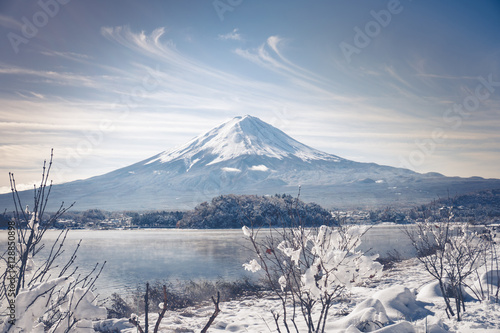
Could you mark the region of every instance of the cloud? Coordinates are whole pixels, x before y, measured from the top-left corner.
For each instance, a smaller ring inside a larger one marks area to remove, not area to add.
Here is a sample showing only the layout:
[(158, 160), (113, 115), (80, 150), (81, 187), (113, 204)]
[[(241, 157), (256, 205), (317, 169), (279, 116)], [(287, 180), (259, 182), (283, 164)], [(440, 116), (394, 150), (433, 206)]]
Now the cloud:
[(166, 31), (165, 27), (161, 27), (154, 29), (150, 35), (146, 35), (144, 31), (137, 33), (132, 32), (128, 26), (120, 26), (116, 27), (101, 27), (101, 34), (106, 38), (128, 48), (143, 54), (146, 54), (153, 58), (168, 59), (173, 63), (178, 64), (182, 64), (184, 62), (180, 54), (176, 50), (175, 45), (172, 41), (162, 42), (161, 39), (165, 35)]
[(37, 70), (19, 67), (0, 63), (0, 74), (16, 76), (28, 76), (42, 78), (44, 83), (67, 86), (83, 86), (93, 88), (102, 86), (102, 79), (106, 77), (95, 77), (68, 72), (60, 72), (52, 70)]
[[(33, 190), (34, 189), (34, 185), (39, 185), (40, 181), (35, 181), (34, 179), (34, 181), (26, 183), (17, 183), (16, 181), (16, 189), (19, 191), (29, 190)], [(10, 186), (0, 186), (0, 194), (8, 193), (12, 193), (11, 188)]]
[(241, 41), (242, 39), (242, 37), (240, 33), (238, 33), (239, 28), (238, 30), (236, 27), (233, 31), (226, 34), (219, 34), (218, 37), (219, 40), (236, 40)]
[(325, 100), (329, 100), (333, 102), (344, 102), (349, 103), (358, 98), (346, 93), (342, 94), (338, 93), (339, 87), (338, 83), (308, 70), (294, 63), (284, 56), (281, 49), (287, 40), (277, 36), (270, 36), (265, 42), (255, 49), (246, 49), (238, 48), (234, 50), (234, 53), (243, 58), (250, 61), (259, 66), (278, 74), (287, 79), (290, 84), (294, 85), (303, 92), (313, 93)]
[[(109, 66), (96, 64), (101, 70), (99, 75), (83, 75), (66, 71), (35, 70), (0, 64), (0, 73), (22, 77), (35, 77), (55, 85), (69, 85), (89, 88), (99, 92), (104, 100), (75, 99), (68, 96), (47, 96), (37, 91), (38, 97), (46, 97), (43, 109), (61, 111), (48, 111), (54, 119), (68, 120), (55, 114), (70, 109), (73, 115), (83, 112), (98, 112), (101, 119), (115, 119), (127, 114), (126, 119), (115, 122), (118, 134), (128, 127), (127, 122), (138, 124), (139, 115), (149, 114), (156, 119), (161, 114), (184, 113), (184, 129), (205, 110), (205, 120), (209, 114), (215, 125), (228, 116), (250, 113), (265, 119), (286, 107), (287, 114), (280, 114), (272, 123), (282, 128), (289, 118), (294, 116), (294, 124), (313, 128), (319, 118), (328, 123), (346, 122), (379, 126), (385, 123), (395, 127), (400, 122), (411, 123), (413, 119), (399, 117), (396, 111), (367, 104), (361, 96), (336, 92), (337, 86), (334, 82), (297, 65), (285, 56), (283, 50), (288, 41), (278, 36), (271, 36), (256, 50), (239, 50), (241, 56), (287, 80), (275, 83), (268, 74), (260, 80), (251, 79), (209, 66), (180, 52), (167, 36), (167, 30), (161, 26), (148, 34), (143, 31), (133, 33), (128, 26), (118, 27), (104, 27), (100, 30), (104, 37), (142, 56), (142, 62), (119, 62)], [(143, 81), (154, 72), (155, 87), (135, 96), (133, 91), (144, 90)], [(6, 111), (20, 108), (41, 108), (25, 102), (7, 107)], [(75, 61), (82, 58), (74, 54), (46, 51), (47, 55), (73, 57)], [(144, 125), (156, 132), (155, 127), (161, 124), (153, 123)], [(210, 129), (202, 124), (198, 126), (200, 131)], [(137, 97), (139, 102), (127, 103)], [(27, 97), (36, 94), (22, 92)], [(140, 126), (132, 132), (140, 131), (144, 126)], [(306, 130), (302, 136), (311, 135)], [(43, 124), (48, 121), (41, 119)]]
[(31, 91), (29, 91), (25, 94), (21, 92), (16, 92), (16, 94), (24, 99), (30, 99), (34, 97), (38, 99), (45, 99), (45, 96), (42, 94)]
[(459, 81), (466, 80), (477, 80), (477, 77), (463, 76), (446, 75), (438, 74), (423, 73), (419, 73), (418, 76), (423, 77), (436, 78), (440, 79), (457, 80), (461, 80)]
[(0, 26), (2, 26), (10, 29), (14, 29), (20, 31), (22, 27), (22, 23), (18, 21), (11, 17), (10, 17), (0, 14)]
[(30, 91), (30, 94), (39, 99), (45, 99), (45, 96), (42, 94), (41, 94), (34, 92)]
[[(393, 64), (360, 68), (337, 69), (332, 59), (334, 71), (311, 71), (288, 58), (288, 47), (292, 41), (278, 36), (269, 36), (259, 47), (252, 49), (240, 48), (228, 53), (226, 57), (236, 57), (243, 65), (239, 73), (211, 66), (199, 59), (180, 50), (170, 38), (167, 28), (160, 27), (148, 33), (144, 31), (133, 31), (127, 26), (117, 27), (102, 27), (101, 34), (108, 40), (109, 54), (123, 54), (107, 64), (92, 55), (48, 50), (41, 53), (46, 56), (59, 57), (78, 63), (78, 67), (28, 68), (0, 63), (0, 74), (13, 82), (22, 82), (22, 88), (1, 91), (0, 129), (2, 146), (15, 146), (14, 138), (25, 146), (14, 151), (19, 155), (22, 150), (32, 155), (41, 149), (35, 142), (48, 146), (53, 145), (65, 158), (65, 149), (76, 149), (87, 133), (97, 130), (101, 121), (111, 121), (114, 130), (103, 134), (103, 143), (92, 150), (92, 158), (105, 160), (114, 154), (131, 163), (183, 143), (191, 137), (209, 129), (223, 120), (237, 115), (252, 114), (278, 127), (305, 144), (344, 157), (363, 156), (365, 161), (397, 164), (398, 153), (405, 153), (405, 148), (414, 150), (413, 139), (426, 139), (436, 126), (443, 126), (442, 115), (446, 108), (440, 101), (454, 102), (452, 96), (431, 95), (425, 96), (415, 86), (423, 79), (434, 80), (438, 78), (412, 75)], [(485, 116), (483, 110), (467, 120), (461, 129), (463, 133), (448, 132), (450, 145), (460, 135), (471, 144), (470, 151), (484, 144), (473, 137)], [(487, 140), (498, 121), (491, 115), (492, 129), (479, 130), (481, 139)], [(81, 169), (80, 173), (98, 174), (97, 169)], [(230, 35), (240, 33), (235, 29), (220, 40), (231, 40)], [(26, 156), (26, 165), (33, 169), (32, 157)], [(255, 166), (251, 169), (264, 171), (264, 166)], [(131, 151), (131, 140), (138, 151)], [(256, 65), (265, 71), (254, 71)], [(34, 177), (30, 176), (21, 182), (27, 182)], [(498, 104), (488, 109), (498, 110)], [(490, 98), (487, 103), (493, 104), (495, 100)], [(465, 135), (466, 129), (471, 131), (471, 135)], [(151, 83), (147, 90), (144, 82)]]
[(51, 50), (49, 51), (44, 51), (40, 52), (42, 55), (55, 57), (59, 57), (66, 58), (72, 60), (83, 60), (81, 59), (90, 60), (94, 58), (88, 55), (72, 52), (60, 52)]

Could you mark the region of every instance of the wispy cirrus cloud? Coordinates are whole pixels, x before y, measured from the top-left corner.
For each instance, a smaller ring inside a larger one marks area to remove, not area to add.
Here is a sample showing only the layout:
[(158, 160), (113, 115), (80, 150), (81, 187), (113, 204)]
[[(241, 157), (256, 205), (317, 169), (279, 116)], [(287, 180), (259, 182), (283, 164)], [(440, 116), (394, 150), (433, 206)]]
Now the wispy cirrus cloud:
[[(315, 90), (326, 98), (331, 98), (332, 92), (313, 85), (307, 81), (314, 81), (319, 84), (320, 78), (296, 65), (291, 62), (282, 55), (278, 48), (282, 40), (277, 37), (270, 37), (267, 44), (272, 52), (277, 55), (276, 60), (263, 47), (259, 49), (257, 54), (253, 54), (249, 51), (236, 50), (235, 52), (256, 63), (265, 66), (275, 72), (284, 74), (289, 80), (290, 86), (285, 87), (265, 81), (252, 80), (238, 75), (213, 68), (188, 57), (179, 52), (172, 42), (163, 38), (166, 33), (164, 28), (155, 29), (149, 36), (143, 32), (137, 33), (132, 32), (128, 27), (102, 28), (103, 36), (128, 48), (146, 56), (155, 61), (159, 61), (160, 66), (164, 64), (166, 69), (161, 71), (158, 75), (162, 80), (162, 85), (168, 91), (174, 90), (178, 93), (185, 92), (187, 96), (195, 91), (198, 99), (206, 93), (210, 94), (209, 98), (213, 99), (214, 94), (225, 96), (224, 101), (232, 100), (239, 103), (231, 103), (235, 110), (241, 109), (242, 104), (248, 107), (258, 105), (261, 109), (274, 100), (288, 103), (290, 98), (290, 89), (296, 89), (299, 103), (301, 98), (306, 96), (304, 89)], [(210, 87), (200, 82), (206, 82), (211, 81)], [(345, 97), (336, 96), (340, 99)], [(261, 101), (266, 101), (265, 105)]]
[(265, 42), (255, 49), (246, 49), (238, 48), (234, 50), (235, 54), (288, 80), (290, 86), (298, 90), (300, 95), (306, 99), (308, 99), (306, 95), (312, 96), (316, 99), (322, 100), (322, 103), (358, 103), (363, 99), (360, 94), (342, 93), (339, 92), (339, 83), (308, 70), (296, 64), (284, 56), (282, 49), (287, 40), (277, 36), (269, 36)]
[(43, 55), (53, 57), (59, 57), (66, 58), (72, 60), (80, 60), (82, 59), (89, 60), (94, 58), (86, 54), (84, 54), (73, 52), (62, 52), (51, 50), (48, 51), (41, 51), (40, 53)]
[(2, 26), (9, 29), (13, 29), (19, 31), (20, 31), (22, 27), (22, 23), (19, 21), (11, 17), (0, 14), (0, 26)]
[(46, 83), (57, 85), (61, 85), (94, 87), (98, 86), (101, 81), (105, 76), (94, 77), (66, 71), (44, 70), (39, 70), (9, 65), (0, 62), (0, 75), (10, 75), (18, 77), (35, 77), (41, 79)]
[(16, 91), (17, 95), (23, 98), (28, 99), (35, 97), (35, 98), (42, 99), (42, 100), (45, 99), (45, 96), (42, 94), (31, 91), (28, 91), (24, 93), (22, 92)]
[(218, 37), (219, 40), (231, 40), (242, 41), (243, 39), (240, 33), (238, 32), (239, 30), (240, 29), (236, 28), (231, 31), (231, 32), (224, 34), (219, 34)]
[(237, 48), (234, 52), (238, 55), (260, 66), (282, 75), (286, 75), (290, 78), (301, 79), (318, 83), (327, 80), (296, 65), (283, 56), (279, 48), (278, 47), (286, 41), (278, 36), (270, 36), (265, 43), (261, 44), (261, 46), (256, 49), (252, 50)]
[[(436, 119), (421, 114), (420, 109), (423, 98), (412, 80), (432, 80), (438, 78), (409, 76), (394, 65), (339, 71), (339, 77), (324, 76), (296, 63), (287, 57), (287, 45), (293, 41), (277, 36), (270, 36), (259, 47), (252, 49), (238, 48), (227, 54), (252, 70), (256, 65), (263, 70), (261, 74), (249, 76), (209, 64), (180, 50), (170, 38), (167, 28), (161, 27), (149, 32), (132, 30), (127, 26), (101, 28), (101, 35), (111, 42), (109, 47), (122, 56), (108, 62), (102, 61), (96, 55), (46, 50), (41, 53), (46, 56), (64, 58), (91, 70), (80, 72), (70, 67), (56, 67), (49, 69), (36, 69), (0, 63), (0, 74), (31, 83), (29, 87), (15, 92), (17, 98), (3, 99), (0, 114), (0, 130), (5, 134), (2, 143), (8, 146), (13, 143), (4, 139), (22, 134), (23, 149), (32, 155), (39, 154), (40, 147), (33, 145), (29, 147), (29, 142), (44, 142), (53, 146), (64, 155), (75, 149), (97, 128), (102, 120), (111, 122), (113, 130), (102, 134), (103, 142), (92, 151), (92, 155), (81, 157), (93, 159), (115, 156), (117, 161), (128, 161), (123, 165), (109, 165), (107, 171), (136, 161), (185, 142), (187, 138), (200, 133), (228, 118), (241, 114), (252, 114), (266, 121), (277, 120), (273, 124), (307, 144), (344, 157), (376, 162), (397, 165), (397, 155), (405, 152), (415, 139), (426, 139), (436, 123)], [(144, 78), (153, 75), (155, 84), (154, 89), (144, 89)], [(137, 143), (138, 152), (130, 153), (130, 139)], [(83, 97), (78, 93), (90, 89), (94, 94)], [(41, 81), (46, 90), (37, 90)], [(443, 110), (444, 106), (432, 100), (434, 104)], [(71, 86), (71, 95), (64, 90)], [(40, 111), (33, 117), (33, 109)], [(473, 144), (480, 142), (471, 137)]]

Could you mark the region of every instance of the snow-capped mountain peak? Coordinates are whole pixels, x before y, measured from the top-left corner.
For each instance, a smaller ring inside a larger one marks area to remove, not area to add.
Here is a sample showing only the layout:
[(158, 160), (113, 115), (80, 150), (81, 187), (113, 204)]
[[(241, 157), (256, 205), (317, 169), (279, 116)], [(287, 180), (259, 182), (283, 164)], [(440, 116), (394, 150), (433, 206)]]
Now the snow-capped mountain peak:
[[(316, 150), (295, 140), (278, 129), (252, 116), (244, 116), (231, 119), (175, 149), (158, 154), (147, 159), (103, 175), (54, 186), (51, 192), (52, 209), (57, 210), (61, 201), (71, 202), (76, 200), (78, 209), (98, 208), (108, 210), (192, 209), (198, 204), (222, 194), (269, 195), (284, 193), (296, 195), (298, 186), (302, 186), (301, 198), (331, 207), (388, 207), (396, 203), (406, 205), (421, 204), (450, 193), (461, 194), (477, 190), (499, 188), (500, 180), (492, 179), (445, 177), (436, 173), (419, 174), (410, 170), (375, 164), (355, 162)], [(0, 195), (0, 206), (12, 208), (12, 195)], [(32, 199), (32, 191), (21, 192), (23, 202)]]
[(280, 130), (253, 116), (248, 115), (236, 117), (225, 122), (211, 130), (193, 139), (187, 143), (175, 149), (161, 153), (145, 163), (149, 164), (157, 161), (164, 163), (181, 159), (191, 161), (189, 168), (198, 162), (206, 165), (210, 165), (233, 159), (242, 156), (262, 156), (280, 159), (288, 157), (295, 157), (304, 161), (317, 160), (340, 161), (339, 157), (316, 150), (293, 139)]

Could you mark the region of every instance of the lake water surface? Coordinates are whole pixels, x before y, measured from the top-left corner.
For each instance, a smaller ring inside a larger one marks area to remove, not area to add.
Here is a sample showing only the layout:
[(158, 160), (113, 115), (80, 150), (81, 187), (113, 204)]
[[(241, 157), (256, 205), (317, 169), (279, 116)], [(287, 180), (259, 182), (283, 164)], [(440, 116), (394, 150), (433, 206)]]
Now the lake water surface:
[[(247, 248), (250, 243), (243, 235), (241, 230), (217, 230), (137, 229), (135, 230), (70, 230), (65, 245), (66, 252), (61, 261), (69, 257), (79, 240), (83, 240), (75, 263), (86, 272), (97, 263), (107, 262), (105, 267), (97, 283), (98, 292), (103, 296), (108, 296), (115, 291), (123, 295), (130, 294), (138, 284), (159, 280), (180, 281), (201, 279), (214, 280), (221, 278), (227, 280), (235, 280), (245, 276), (249, 277), (253, 275), (243, 269), (242, 264), (253, 256)], [(361, 249), (365, 251), (369, 250), (383, 255), (395, 249), (405, 257), (410, 257), (414, 255), (409, 242), (399, 226), (389, 225), (373, 226), (364, 237)], [(47, 245), (58, 236), (58, 231), (48, 230), (44, 238)], [(4, 248), (7, 240), (7, 231), (1, 231), (0, 248)]]

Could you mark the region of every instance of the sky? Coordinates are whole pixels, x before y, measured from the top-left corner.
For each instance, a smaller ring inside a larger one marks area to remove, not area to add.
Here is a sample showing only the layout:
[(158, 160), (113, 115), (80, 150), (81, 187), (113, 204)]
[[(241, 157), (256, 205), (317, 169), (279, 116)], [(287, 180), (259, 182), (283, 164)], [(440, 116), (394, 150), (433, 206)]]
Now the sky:
[(500, 178), (500, 1), (412, 0), (367, 1), (241, 0), (142, 0), (1, 0), (0, 5), (0, 192), (10, 191), (9, 172), (13, 172), (19, 189), (29, 188), (41, 178), (41, 166), (54, 148), (54, 161), (51, 178), (57, 183), (96, 176), (129, 165), (180, 145), (233, 117), (248, 114), (258, 117), (311, 147), (352, 160), (408, 168), (418, 172), (438, 172), (448, 176)]

